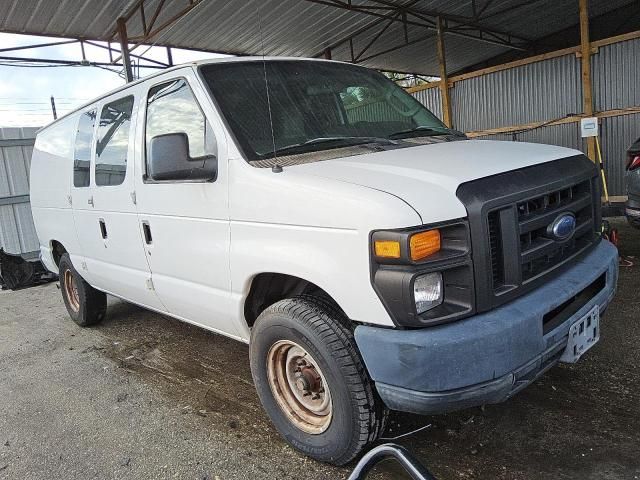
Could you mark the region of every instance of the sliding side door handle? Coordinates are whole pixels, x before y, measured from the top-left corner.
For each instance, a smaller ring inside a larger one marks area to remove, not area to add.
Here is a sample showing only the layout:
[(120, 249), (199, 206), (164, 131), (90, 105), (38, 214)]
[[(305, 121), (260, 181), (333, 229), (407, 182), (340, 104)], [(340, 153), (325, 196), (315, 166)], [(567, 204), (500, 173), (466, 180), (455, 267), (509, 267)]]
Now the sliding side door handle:
[(107, 239), (108, 234), (107, 233), (106, 223), (105, 223), (104, 219), (99, 219), (99, 225), (101, 234), (103, 239)]
[(147, 245), (151, 245), (153, 240), (152, 241), (152, 236), (150, 226), (147, 220), (142, 222), (143, 231), (145, 242)]

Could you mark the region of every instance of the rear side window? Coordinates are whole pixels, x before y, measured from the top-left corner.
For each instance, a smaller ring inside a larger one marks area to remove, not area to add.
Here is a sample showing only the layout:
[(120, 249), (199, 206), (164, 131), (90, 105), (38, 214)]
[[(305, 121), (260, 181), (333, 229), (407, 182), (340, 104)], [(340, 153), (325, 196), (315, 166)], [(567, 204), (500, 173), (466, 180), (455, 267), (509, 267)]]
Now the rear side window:
[(98, 130), (98, 137), (96, 148), (95, 182), (99, 186), (113, 186), (122, 184), (125, 180), (131, 121), (134, 100), (133, 96), (128, 96), (105, 105), (102, 110)]
[(150, 142), (153, 137), (164, 134), (184, 132), (188, 136), (190, 157), (195, 158), (205, 155), (206, 147), (206, 126), (205, 118), (190, 88), (184, 79), (179, 79), (158, 85), (150, 89), (147, 102), (146, 131), (146, 152), (150, 150)]
[(94, 128), (96, 115), (96, 110), (92, 110), (84, 113), (80, 116), (75, 140), (74, 153), (74, 187), (88, 187), (90, 183), (90, 172), (91, 152), (93, 141)]
[(38, 133), (35, 143), (35, 148), (43, 152), (60, 157), (68, 159), (73, 159), (73, 147), (74, 131), (76, 128), (78, 116), (69, 116), (58, 121), (51, 126)]

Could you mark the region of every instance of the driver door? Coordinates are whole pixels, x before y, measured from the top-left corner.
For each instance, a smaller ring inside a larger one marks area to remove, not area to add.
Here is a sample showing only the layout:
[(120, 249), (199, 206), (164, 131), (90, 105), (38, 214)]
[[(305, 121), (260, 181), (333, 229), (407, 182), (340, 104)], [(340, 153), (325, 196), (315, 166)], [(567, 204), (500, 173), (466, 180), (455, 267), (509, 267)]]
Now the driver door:
[[(229, 255), (230, 235), (228, 196), (226, 143), (220, 120), (212, 113), (205, 117), (203, 105), (207, 105), (208, 99), (191, 68), (161, 75), (155, 83), (148, 86), (141, 108), (141, 119), (138, 136), (141, 141), (139, 145), (143, 158), (141, 174), (136, 175), (137, 212), (146, 255), (151, 269), (154, 289), (169, 313), (179, 318), (234, 337), (239, 337), (237, 321), (231, 316)], [(184, 134), (188, 139), (188, 156), (194, 158), (216, 155), (217, 173), (214, 178), (198, 180), (155, 180), (150, 176), (149, 159), (151, 138), (174, 133)]]

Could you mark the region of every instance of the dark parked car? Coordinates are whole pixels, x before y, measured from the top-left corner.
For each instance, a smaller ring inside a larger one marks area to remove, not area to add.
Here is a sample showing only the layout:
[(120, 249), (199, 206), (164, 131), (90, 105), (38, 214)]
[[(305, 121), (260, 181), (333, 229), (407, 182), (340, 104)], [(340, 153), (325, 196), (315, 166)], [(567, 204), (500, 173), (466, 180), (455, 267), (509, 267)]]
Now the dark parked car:
[(627, 180), (628, 200), (626, 204), (625, 212), (630, 224), (635, 227), (640, 229), (640, 137), (629, 149), (627, 153), (626, 176)]

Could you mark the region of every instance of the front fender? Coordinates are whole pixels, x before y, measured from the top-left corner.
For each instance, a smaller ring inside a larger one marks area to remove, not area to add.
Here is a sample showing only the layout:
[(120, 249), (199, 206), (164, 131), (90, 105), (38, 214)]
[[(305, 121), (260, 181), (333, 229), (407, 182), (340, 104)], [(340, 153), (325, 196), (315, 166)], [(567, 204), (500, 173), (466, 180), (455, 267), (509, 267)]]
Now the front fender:
[[(377, 229), (407, 227), (421, 224), (421, 218), (413, 208), (400, 198), (382, 191), (345, 182), (297, 173), (295, 167), (286, 167), (282, 173), (274, 173), (269, 169), (255, 168), (242, 161), (231, 161), (230, 166), (230, 262), (232, 286), (232, 298), (237, 318), (244, 318), (244, 301), (249, 292), (252, 279), (260, 273), (279, 273), (298, 277), (313, 283), (328, 293), (352, 320), (392, 327), (392, 321), (374, 290), (370, 281), (369, 238), (370, 232)], [(244, 321), (240, 326), (248, 337), (248, 328)]]
[(391, 319), (372, 287), (369, 274), (368, 235), (364, 235), (356, 230), (310, 227), (298, 227), (247, 222), (231, 222), (231, 255), (233, 296), (239, 318), (244, 317), (244, 302), (250, 290), (252, 280), (260, 273), (277, 273), (295, 276), (315, 284), (329, 294), (352, 320), (386, 326), (393, 326)]

